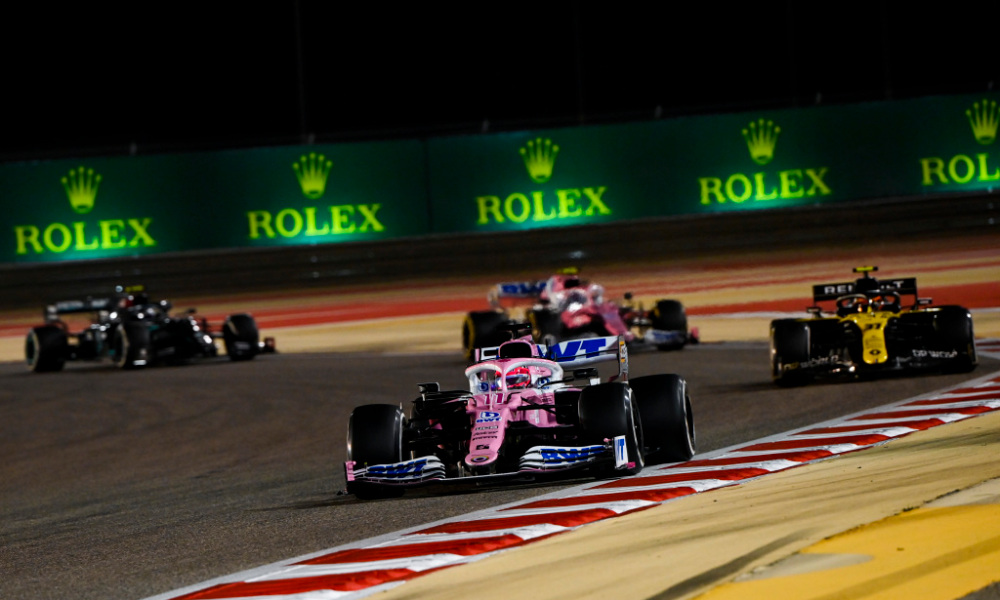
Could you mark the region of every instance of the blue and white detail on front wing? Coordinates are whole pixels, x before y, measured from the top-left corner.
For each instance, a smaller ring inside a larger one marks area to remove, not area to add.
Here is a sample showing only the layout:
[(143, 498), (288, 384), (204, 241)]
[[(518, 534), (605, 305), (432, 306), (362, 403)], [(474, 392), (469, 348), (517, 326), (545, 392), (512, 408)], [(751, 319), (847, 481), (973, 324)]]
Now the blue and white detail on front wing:
[(589, 445), (591, 446), (573, 447), (561, 446), (557, 447), (537, 446), (530, 448), (521, 458), (519, 464), (519, 470), (536, 470), (561, 469), (591, 462), (607, 453), (607, 447), (603, 445)]
[(348, 479), (352, 481), (366, 481), (378, 483), (412, 483), (435, 479), (443, 479), (445, 475), (445, 466), (436, 456), (431, 455), (415, 459), (396, 463), (372, 465), (357, 467), (354, 461), (347, 461)]
[(615, 469), (622, 469), (628, 466), (629, 462), (628, 450), (626, 444), (626, 439), (624, 435), (614, 437), (612, 441), (615, 455)]

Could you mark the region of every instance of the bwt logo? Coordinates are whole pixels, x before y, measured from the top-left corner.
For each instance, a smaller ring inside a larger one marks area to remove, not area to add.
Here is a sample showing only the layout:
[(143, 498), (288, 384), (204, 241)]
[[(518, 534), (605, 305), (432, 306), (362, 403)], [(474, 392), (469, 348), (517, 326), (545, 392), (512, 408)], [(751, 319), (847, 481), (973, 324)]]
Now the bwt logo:
[(542, 455), (544, 461), (568, 461), (588, 458), (595, 453), (595, 447), (586, 447), (584, 448), (542, 448)]
[(400, 464), (388, 465), (377, 465), (369, 468), (369, 474), (373, 476), (381, 476), (390, 477), (421, 473), (427, 463), (427, 459), (418, 459), (418, 460)]
[(540, 281), (532, 282), (509, 282), (499, 284), (500, 293), (505, 296), (521, 296), (523, 297), (540, 295), (545, 286), (545, 281)]
[(597, 356), (605, 347), (605, 340), (600, 338), (592, 338), (594, 339), (577, 340), (556, 344), (548, 349), (548, 357), (553, 360), (557, 360), (576, 357), (585, 352), (587, 358)]
[(476, 419), (476, 423), (496, 422), (500, 420), (500, 413), (488, 411), (482, 411)]

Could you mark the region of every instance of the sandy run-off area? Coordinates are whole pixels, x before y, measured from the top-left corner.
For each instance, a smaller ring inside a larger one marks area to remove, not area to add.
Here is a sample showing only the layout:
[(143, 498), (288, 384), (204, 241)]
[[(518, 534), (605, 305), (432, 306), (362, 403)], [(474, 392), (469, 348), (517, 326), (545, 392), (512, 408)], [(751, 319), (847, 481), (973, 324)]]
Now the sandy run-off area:
[[(680, 299), (688, 312), (690, 327), (697, 328), (703, 342), (767, 340), (770, 319), (788, 316), (806, 316), (805, 308), (812, 304), (811, 285), (854, 280), (853, 266), (878, 265), (878, 277), (916, 277), (921, 297), (931, 297), (936, 305), (959, 304), (972, 310), (977, 337), (1000, 337), (1000, 250), (995, 236), (973, 237), (847, 248), (752, 253), (633, 264), (581, 265), (581, 275), (605, 287), (608, 299), (621, 298), (630, 291), (636, 302), (650, 307), (658, 298)], [(487, 289), (501, 281), (536, 280), (549, 274), (527, 271), (481, 275), (452, 274), (431, 280), (406, 280), (364, 285), (347, 285), (302, 289), (172, 298), (167, 290), (150, 290), (156, 295), (172, 299), (175, 309), (195, 308), (217, 327), (228, 313), (247, 312), (253, 314), (263, 335), (275, 337), (280, 352), (338, 351), (414, 352), (459, 351), (462, 318), (469, 311), (485, 309)], [(0, 360), (22, 360), (24, 336), (30, 327), (41, 323), (42, 299), (37, 310), (0, 311)]]

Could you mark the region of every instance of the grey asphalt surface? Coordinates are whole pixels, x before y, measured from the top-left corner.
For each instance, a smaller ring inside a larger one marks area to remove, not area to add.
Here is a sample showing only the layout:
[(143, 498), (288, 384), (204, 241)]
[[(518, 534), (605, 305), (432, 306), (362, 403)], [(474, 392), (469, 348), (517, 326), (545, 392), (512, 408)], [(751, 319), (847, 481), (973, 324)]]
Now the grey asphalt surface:
[[(33, 375), (21, 363), (0, 364), (0, 599), (138, 599), (269, 563), (492, 506), (550, 492), (565, 484), (534, 485), (438, 495), (423, 493), (367, 503), (343, 494), (346, 422), (354, 405), (376, 402), (407, 402), (416, 395), (416, 382), (440, 380), (443, 387), (461, 387), (464, 364), (457, 354), (402, 355), (276, 354), (237, 364), (224, 359), (124, 373), (104, 364), (71, 364), (61, 373)], [(630, 358), (632, 376), (674, 371), (688, 378), (698, 432), (699, 452), (722, 448), (943, 388), (1000, 369), (1000, 360), (981, 358), (980, 367), (970, 375), (932, 375), (841, 383), (822, 383), (791, 390), (775, 388), (768, 378), (767, 346), (758, 342), (696, 345), (674, 353), (633, 353)]]

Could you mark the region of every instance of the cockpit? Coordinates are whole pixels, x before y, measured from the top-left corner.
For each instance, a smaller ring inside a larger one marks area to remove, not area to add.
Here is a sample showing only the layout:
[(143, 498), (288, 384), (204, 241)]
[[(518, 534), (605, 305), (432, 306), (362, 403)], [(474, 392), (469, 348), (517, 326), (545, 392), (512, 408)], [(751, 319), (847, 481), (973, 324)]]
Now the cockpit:
[(537, 359), (527, 359), (485, 363), (474, 365), (466, 370), (470, 391), (474, 394), (478, 394), (490, 392), (501, 392), (546, 387), (549, 382), (562, 380), (563, 376), (563, 369), (557, 364)]

